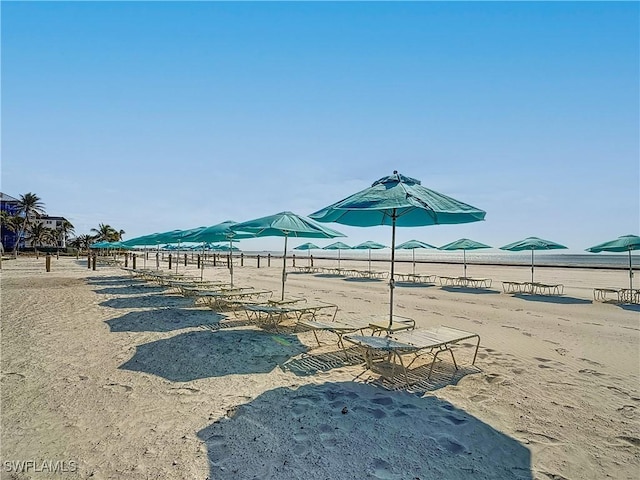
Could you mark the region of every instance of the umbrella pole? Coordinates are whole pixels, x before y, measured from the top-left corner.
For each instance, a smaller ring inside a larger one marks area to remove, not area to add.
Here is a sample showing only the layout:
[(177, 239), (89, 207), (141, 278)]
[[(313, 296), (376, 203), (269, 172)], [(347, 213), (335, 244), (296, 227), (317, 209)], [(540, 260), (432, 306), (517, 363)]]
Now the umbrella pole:
[(368, 269), (370, 273), (371, 271), (371, 249), (369, 249), (369, 256)]
[(396, 222), (397, 216), (396, 209), (394, 209), (392, 215), (392, 231), (391, 254), (391, 264), (390, 279), (389, 283), (390, 287), (390, 305), (389, 328), (391, 328), (393, 323), (393, 300), (395, 283), (394, 276), (395, 248), (395, 244)]
[(282, 283), (282, 289), (281, 300), (284, 301), (284, 295), (286, 276), (286, 259), (287, 245), (288, 235), (285, 234), (284, 250), (283, 257), (283, 262)]
[(415, 275), (415, 249), (416, 248), (412, 249), (412, 253), (413, 267), (413, 275)]
[(232, 243), (233, 245), (233, 240), (231, 236), (229, 237), (230, 251), (230, 260), (229, 264), (230, 276), (230, 286), (233, 287), (233, 248)]
[[(633, 290), (633, 275), (632, 262), (631, 249), (629, 249), (629, 276), (630, 286), (630, 290)], [(630, 296), (632, 293), (633, 292), (630, 292)]]
[(341, 253), (341, 249), (338, 249), (338, 270), (340, 270), (340, 261)]
[(311, 266), (310, 249), (309, 248), (308, 253), (308, 266)]
[(146, 246), (143, 250), (144, 253), (143, 268), (146, 269), (146, 256), (147, 258), (146, 251)]
[(202, 257), (200, 262), (201, 276), (201, 281), (203, 281), (204, 266), (205, 252), (205, 244), (203, 241), (202, 250)]
[(467, 277), (467, 273), (466, 256), (466, 249), (463, 249), (463, 255), (464, 273), (464, 274), (465, 279)]
[[(531, 260), (532, 264), (531, 269), (531, 282), (533, 285), (534, 281), (534, 250), (532, 247), (531, 254)], [(533, 286), (532, 287), (533, 289)]]

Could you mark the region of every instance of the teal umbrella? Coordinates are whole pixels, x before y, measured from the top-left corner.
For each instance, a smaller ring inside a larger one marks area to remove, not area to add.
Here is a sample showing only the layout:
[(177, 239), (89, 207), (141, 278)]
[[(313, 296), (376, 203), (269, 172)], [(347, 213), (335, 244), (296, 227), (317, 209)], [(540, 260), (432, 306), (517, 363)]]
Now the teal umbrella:
[(305, 250), (308, 252), (309, 266), (311, 262), (310, 255), (310, 251), (312, 250), (319, 249), (321, 248), (316, 245), (312, 243), (308, 242), (294, 248), (294, 250)]
[(371, 241), (367, 241), (355, 246), (351, 249), (361, 249), (359, 250), (368, 249), (368, 271), (371, 272), (371, 249), (383, 249), (388, 247), (376, 242)]
[(493, 248), (488, 245), (472, 240), (465, 238), (463, 238), (447, 244), (438, 248), (441, 250), (463, 250), (464, 277), (467, 277), (466, 250), (474, 250), (478, 249)]
[[(252, 233), (240, 232), (236, 232), (230, 228), (238, 223), (229, 219), (225, 221), (208, 227), (202, 227), (198, 230), (195, 230), (185, 236), (185, 241), (206, 243), (229, 242), (229, 249), (231, 250), (229, 266), (230, 276), (230, 284), (233, 288), (233, 241), (241, 239), (252, 238), (256, 236)], [(201, 278), (203, 277), (204, 261), (201, 264)]]
[(281, 236), (285, 238), (284, 245), (282, 281), (282, 292), (281, 299), (284, 300), (284, 295), (286, 276), (286, 264), (287, 242), (289, 237), (310, 238), (327, 238), (344, 237), (345, 235), (335, 230), (325, 227), (310, 219), (302, 216), (297, 215), (291, 212), (286, 211), (272, 215), (236, 224), (229, 227), (235, 232), (246, 232), (254, 234), (256, 237), (275, 236)]
[(405, 242), (400, 245), (396, 246), (396, 249), (411, 249), (412, 251), (413, 274), (415, 275), (415, 250), (419, 248), (426, 249), (435, 249), (438, 247), (416, 240), (410, 240)]
[(606, 252), (623, 252), (628, 251), (629, 259), (629, 278), (630, 290), (633, 290), (633, 272), (631, 251), (636, 250), (640, 250), (640, 237), (635, 235), (625, 235), (617, 238), (617, 239), (605, 242), (589, 248), (585, 250), (593, 253)]
[(394, 272), (395, 254), (395, 238), (396, 226), (409, 227), (442, 224), (455, 224), (479, 221), (484, 219), (486, 212), (424, 187), (418, 180), (401, 175), (394, 171), (393, 175), (378, 180), (369, 187), (310, 215), (310, 217), (323, 222), (333, 222), (356, 226), (390, 225), (392, 229), (390, 287), (390, 310), (389, 325), (392, 326), (393, 314)]
[(338, 250), (338, 270), (340, 269), (341, 251), (342, 249), (347, 250), (352, 248), (348, 245), (342, 242), (338, 241), (338, 242), (333, 243), (322, 248), (325, 250)]
[(531, 250), (531, 283), (534, 283), (534, 250), (541, 250), (566, 249), (567, 247), (563, 245), (536, 237), (529, 237), (522, 240), (511, 243), (500, 248), (500, 249), (510, 251), (522, 251)]

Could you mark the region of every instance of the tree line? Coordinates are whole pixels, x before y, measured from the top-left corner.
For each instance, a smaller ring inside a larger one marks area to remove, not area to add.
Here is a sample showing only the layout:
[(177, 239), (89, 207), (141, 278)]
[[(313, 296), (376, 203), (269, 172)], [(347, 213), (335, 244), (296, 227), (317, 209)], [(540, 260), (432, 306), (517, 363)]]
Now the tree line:
[(121, 241), (125, 232), (117, 229), (107, 224), (100, 223), (97, 228), (90, 229), (90, 233), (75, 236), (74, 226), (67, 220), (63, 220), (57, 228), (51, 228), (36, 220), (46, 216), (45, 206), (41, 198), (30, 192), (19, 196), (13, 215), (5, 210), (0, 211), (1, 216), (0, 221), (3, 229), (16, 233), (17, 238), (13, 250), (14, 255), (17, 255), (21, 238), (30, 241), (34, 248), (46, 246), (57, 246), (61, 236), (65, 241), (66, 245), (81, 250), (89, 249), (92, 243), (103, 241)]

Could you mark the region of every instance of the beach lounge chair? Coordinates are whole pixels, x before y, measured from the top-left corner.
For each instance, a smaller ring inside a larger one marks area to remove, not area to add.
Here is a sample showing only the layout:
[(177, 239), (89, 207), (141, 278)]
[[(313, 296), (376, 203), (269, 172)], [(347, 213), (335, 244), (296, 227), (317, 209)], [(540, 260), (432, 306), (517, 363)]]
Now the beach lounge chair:
[(303, 320), (310, 321), (316, 321), (320, 313), (326, 311), (331, 321), (333, 321), (338, 310), (338, 306), (334, 304), (316, 301), (309, 302), (305, 301), (301, 301), (284, 304), (278, 303), (256, 304), (247, 304), (243, 306), (249, 320), (255, 321), (277, 329), (279, 324), (288, 319), (294, 319), (296, 323), (296, 329)]
[[(440, 326), (435, 328), (425, 329), (417, 328), (417, 329), (395, 332), (385, 337), (368, 336), (348, 334), (344, 336), (345, 340), (360, 347), (364, 350), (365, 361), (368, 369), (372, 370), (376, 369), (376, 365), (380, 360), (391, 367), (391, 377), (394, 377), (396, 365), (401, 368), (406, 384), (410, 386), (408, 370), (413, 363), (424, 354), (432, 356), (427, 379), (431, 377), (435, 363), (439, 354), (443, 352), (449, 352), (457, 371), (458, 366), (452, 349), (454, 345), (466, 340), (477, 339), (472, 364), (475, 364), (480, 341), (479, 334), (445, 326)], [(413, 359), (406, 366), (402, 356), (408, 354), (413, 355)]]

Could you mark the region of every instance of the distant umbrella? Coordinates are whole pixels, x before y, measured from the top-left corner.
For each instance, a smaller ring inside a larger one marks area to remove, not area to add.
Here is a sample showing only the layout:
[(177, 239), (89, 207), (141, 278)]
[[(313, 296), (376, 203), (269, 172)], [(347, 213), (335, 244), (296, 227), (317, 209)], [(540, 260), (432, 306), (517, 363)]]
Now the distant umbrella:
[[(198, 230), (194, 230), (185, 237), (185, 241), (208, 243), (229, 242), (229, 248), (231, 251), (229, 261), (230, 284), (233, 288), (233, 248), (232, 243), (236, 240), (256, 237), (253, 233), (237, 232), (230, 228), (238, 223), (231, 220), (226, 221), (206, 227), (202, 227)], [(203, 278), (204, 261), (201, 264), (201, 278)], [(221, 249), (212, 247), (212, 250), (219, 250)]]
[(398, 249), (412, 249), (412, 259), (413, 269), (412, 271), (415, 276), (415, 250), (419, 248), (424, 249), (435, 249), (438, 247), (416, 240), (410, 240), (403, 243), (395, 248)]
[(630, 290), (633, 290), (633, 273), (631, 252), (634, 250), (640, 250), (640, 237), (635, 235), (624, 235), (614, 240), (608, 241), (586, 249), (588, 251), (593, 253), (606, 252), (623, 252), (628, 251), (629, 259), (629, 280)]
[(396, 226), (409, 227), (443, 224), (458, 224), (484, 220), (486, 213), (484, 211), (422, 186), (419, 180), (404, 176), (394, 171), (393, 175), (379, 179), (369, 187), (310, 215), (314, 219), (324, 222), (330, 222), (363, 227), (381, 225), (388, 225), (392, 226), (391, 256), (389, 326), (393, 324), (393, 305), (395, 250), (395, 240)]
[(464, 277), (467, 277), (466, 250), (474, 250), (479, 249), (492, 248), (491, 246), (472, 240), (464, 238), (460, 239), (438, 248), (441, 250), (463, 250)]
[(511, 243), (500, 248), (500, 249), (510, 251), (522, 251), (531, 250), (531, 283), (534, 283), (534, 250), (541, 250), (564, 249), (568, 247), (548, 240), (541, 239), (537, 237), (529, 237), (522, 240)]
[(287, 243), (288, 237), (315, 238), (327, 238), (344, 237), (345, 235), (335, 230), (325, 227), (310, 219), (302, 216), (297, 215), (291, 212), (286, 211), (272, 215), (236, 224), (230, 227), (234, 232), (246, 232), (253, 233), (256, 237), (275, 236), (280, 236), (285, 238), (284, 245), (283, 262), (282, 283), (282, 292), (281, 299), (284, 300), (284, 294), (286, 278), (286, 263)]
[(371, 273), (371, 249), (383, 249), (388, 247), (376, 242), (371, 241), (367, 241), (355, 246), (351, 249), (357, 249), (361, 250), (368, 249), (368, 269)]
[(312, 243), (308, 242), (298, 246), (293, 249), (296, 250), (306, 250), (308, 253), (309, 265), (311, 261), (310, 256), (310, 251), (313, 250), (319, 249), (321, 248)]
[(348, 245), (341, 242), (336, 242), (331, 244), (324, 247), (322, 248), (325, 250), (338, 250), (338, 269), (340, 269), (341, 250), (347, 250), (352, 248)]

